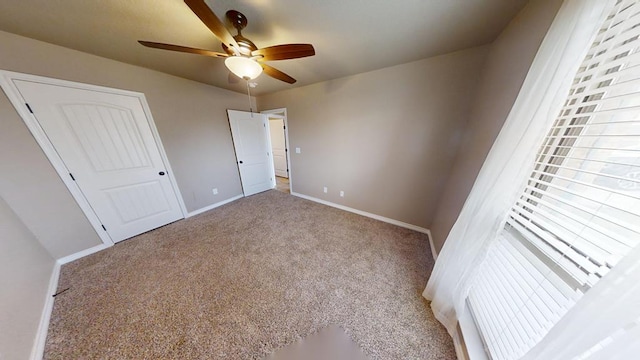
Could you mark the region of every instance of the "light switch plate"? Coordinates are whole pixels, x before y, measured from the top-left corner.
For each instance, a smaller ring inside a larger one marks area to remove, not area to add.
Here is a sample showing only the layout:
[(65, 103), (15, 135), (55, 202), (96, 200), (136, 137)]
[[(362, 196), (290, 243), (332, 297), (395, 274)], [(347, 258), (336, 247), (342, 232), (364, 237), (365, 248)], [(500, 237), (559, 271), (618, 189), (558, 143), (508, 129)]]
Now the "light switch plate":
[(301, 153), (301, 149), (298, 147), (296, 147), (295, 150), (296, 153), (299, 154)]

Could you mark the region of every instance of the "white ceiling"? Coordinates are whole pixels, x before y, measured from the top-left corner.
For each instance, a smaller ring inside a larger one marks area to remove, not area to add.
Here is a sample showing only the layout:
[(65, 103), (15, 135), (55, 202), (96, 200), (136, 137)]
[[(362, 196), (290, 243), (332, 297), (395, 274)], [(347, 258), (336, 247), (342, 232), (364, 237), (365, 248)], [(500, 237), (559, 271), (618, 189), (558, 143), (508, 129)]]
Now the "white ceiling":
[[(307, 58), (268, 63), (299, 80), (292, 86), (263, 75), (256, 79), (258, 86), (252, 93), (261, 94), (351, 75), (489, 43), (494, 39), (528, 0), (234, 0), (206, 0), (221, 20), (228, 9), (235, 9), (245, 14), (250, 22), (242, 34), (261, 47), (286, 43), (312, 43), (316, 50), (316, 56)], [(246, 84), (228, 85), (227, 72), (221, 59), (146, 48), (138, 44), (137, 40), (163, 42), (220, 51), (220, 43), (181, 0), (2, 0), (0, 4), (0, 30), (17, 34), (55, 44), (244, 93)]]

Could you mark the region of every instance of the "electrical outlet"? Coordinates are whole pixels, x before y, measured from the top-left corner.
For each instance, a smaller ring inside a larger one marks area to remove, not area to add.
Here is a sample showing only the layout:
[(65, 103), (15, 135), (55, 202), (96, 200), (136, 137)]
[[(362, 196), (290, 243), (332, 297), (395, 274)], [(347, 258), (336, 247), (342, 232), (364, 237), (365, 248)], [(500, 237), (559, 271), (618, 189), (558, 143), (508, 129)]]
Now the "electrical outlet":
[(341, 196), (339, 197), (344, 197), (344, 191), (340, 191), (339, 195)]
[(299, 154), (301, 153), (301, 149), (298, 147), (296, 147), (295, 150), (296, 153)]
[(214, 188), (212, 189), (213, 195), (217, 195), (218, 193), (218, 189), (216, 188)]
[(325, 193), (328, 193), (328, 188), (325, 186), (323, 189), (324, 194)]

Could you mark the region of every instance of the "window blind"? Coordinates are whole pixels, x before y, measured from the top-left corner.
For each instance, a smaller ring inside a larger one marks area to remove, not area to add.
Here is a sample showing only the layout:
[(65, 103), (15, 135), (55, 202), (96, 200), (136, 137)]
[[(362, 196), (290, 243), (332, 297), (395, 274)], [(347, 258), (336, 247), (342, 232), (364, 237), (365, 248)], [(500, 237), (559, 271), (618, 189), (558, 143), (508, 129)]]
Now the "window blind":
[[(610, 271), (640, 240), (640, 1), (620, 0), (605, 21), (577, 73), (564, 106), (540, 148), (532, 172), (520, 197), (510, 210), (505, 227), (492, 246), (467, 299), (488, 353), (492, 359), (518, 359), (534, 346), (589, 288)], [(620, 335), (618, 341), (625, 341), (629, 335)]]

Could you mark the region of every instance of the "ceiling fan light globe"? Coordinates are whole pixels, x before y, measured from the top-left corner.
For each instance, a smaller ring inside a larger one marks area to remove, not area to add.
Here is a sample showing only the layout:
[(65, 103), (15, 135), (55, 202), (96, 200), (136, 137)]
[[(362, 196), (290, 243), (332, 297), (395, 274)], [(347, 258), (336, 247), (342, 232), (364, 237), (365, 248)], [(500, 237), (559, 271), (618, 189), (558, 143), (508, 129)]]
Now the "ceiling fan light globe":
[(242, 79), (249, 80), (255, 79), (261, 74), (263, 69), (260, 64), (253, 60), (249, 58), (237, 56), (232, 56), (225, 59), (225, 65), (233, 74)]

